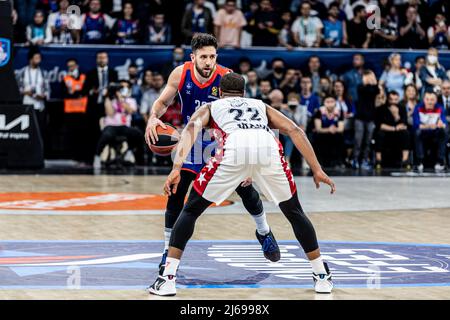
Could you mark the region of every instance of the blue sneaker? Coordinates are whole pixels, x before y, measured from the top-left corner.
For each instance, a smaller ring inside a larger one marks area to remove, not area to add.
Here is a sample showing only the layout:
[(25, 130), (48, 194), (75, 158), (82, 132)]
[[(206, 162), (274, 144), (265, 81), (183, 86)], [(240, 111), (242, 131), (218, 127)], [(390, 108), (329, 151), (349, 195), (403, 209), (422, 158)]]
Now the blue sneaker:
[(162, 256), (161, 263), (160, 261), (159, 268), (159, 275), (163, 276), (162, 275), (164, 271), (164, 268), (165, 266), (168, 253), (168, 250), (165, 250)]
[(359, 167), (359, 164), (358, 160), (354, 159), (353, 161), (352, 159), (351, 165), (353, 169), (359, 169), (360, 165)]
[(257, 238), (261, 245), (265, 258), (273, 262), (275, 262), (279, 261), (281, 257), (279, 248), (276, 240), (271, 230), (267, 235), (263, 236), (261, 235), (256, 231), (255, 233)]

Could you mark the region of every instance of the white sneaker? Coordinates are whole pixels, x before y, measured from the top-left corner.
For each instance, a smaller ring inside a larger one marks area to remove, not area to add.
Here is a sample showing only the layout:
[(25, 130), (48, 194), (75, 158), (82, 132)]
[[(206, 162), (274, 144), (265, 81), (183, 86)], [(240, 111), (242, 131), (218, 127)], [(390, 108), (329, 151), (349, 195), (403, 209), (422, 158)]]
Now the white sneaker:
[(164, 296), (172, 296), (176, 295), (176, 277), (174, 276), (168, 275), (170, 276), (158, 276), (158, 277), (154, 283), (148, 288), (148, 292), (155, 295)]
[(333, 288), (333, 284), (331, 274), (326, 263), (324, 263), (325, 268), (327, 272), (327, 274), (317, 274), (313, 273), (313, 277), (315, 289), (316, 293), (331, 293), (331, 292)]
[(436, 163), (434, 167), (434, 168), (436, 172), (440, 172), (444, 170), (445, 168), (445, 166), (438, 163)]
[(100, 156), (95, 156), (93, 164), (93, 168), (96, 169), (101, 169), (101, 160)]
[(125, 155), (124, 157), (124, 161), (130, 163), (134, 164), (135, 162), (135, 157), (132, 151), (130, 150), (128, 150)]
[(417, 167), (417, 169), (419, 172), (423, 172), (424, 168), (424, 166), (421, 162)]

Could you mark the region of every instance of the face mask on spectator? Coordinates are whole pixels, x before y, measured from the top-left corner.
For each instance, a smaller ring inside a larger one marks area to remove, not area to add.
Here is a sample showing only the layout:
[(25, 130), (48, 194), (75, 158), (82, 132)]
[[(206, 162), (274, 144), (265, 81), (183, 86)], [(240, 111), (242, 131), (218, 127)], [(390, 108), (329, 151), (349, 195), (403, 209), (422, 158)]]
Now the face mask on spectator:
[(427, 58), (428, 63), (433, 65), (437, 64), (438, 60), (438, 57), (434, 55), (428, 55)]
[(127, 97), (129, 94), (129, 89), (127, 87), (123, 87), (120, 89), (120, 93), (123, 97)]
[(183, 60), (184, 55), (182, 54), (175, 53), (174, 55), (174, 59), (175, 61), (179, 61)]
[(274, 70), (276, 73), (283, 73), (285, 69), (284, 67), (275, 67)]

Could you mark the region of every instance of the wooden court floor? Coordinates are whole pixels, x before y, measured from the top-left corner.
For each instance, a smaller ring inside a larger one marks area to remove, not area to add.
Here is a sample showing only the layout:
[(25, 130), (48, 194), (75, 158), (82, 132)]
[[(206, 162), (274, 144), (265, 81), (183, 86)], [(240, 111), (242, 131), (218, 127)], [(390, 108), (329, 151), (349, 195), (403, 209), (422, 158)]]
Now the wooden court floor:
[[(431, 208), (433, 209), (366, 211), (333, 211), (316, 213), (312, 212), (308, 215), (315, 226), (318, 237), (321, 241), (336, 241), (450, 244), (450, 208)], [(0, 241), (13, 240), (151, 240), (161, 240), (164, 223), (164, 216), (160, 214), (148, 215), (137, 214), (111, 215), (73, 215), (69, 213), (65, 215), (27, 214), (0, 213)], [(315, 295), (311, 284), (311, 288), (281, 288), (179, 289), (176, 297), (171, 299), (325, 299), (450, 299), (450, 286), (411, 286), (373, 289), (365, 288), (335, 288), (332, 295)], [(80, 192), (160, 194), (164, 176), (39, 176), (1, 175), (0, 193), (35, 192)], [(165, 299), (148, 295), (144, 289), (63, 289), (33, 288), (9, 289), (1, 288), (0, 299)], [(203, 215), (198, 221), (193, 240), (254, 240), (254, 223), (248, 214), (238, 213), (211, 214)], [(268, 219), (271, 227), (278, 240), (295, 240), (290, 225), (281, 213), (268, 213)], [(238, 200), (234, 194), (230, 200)], [(149, 277), (149, 283), (155, 279)]]

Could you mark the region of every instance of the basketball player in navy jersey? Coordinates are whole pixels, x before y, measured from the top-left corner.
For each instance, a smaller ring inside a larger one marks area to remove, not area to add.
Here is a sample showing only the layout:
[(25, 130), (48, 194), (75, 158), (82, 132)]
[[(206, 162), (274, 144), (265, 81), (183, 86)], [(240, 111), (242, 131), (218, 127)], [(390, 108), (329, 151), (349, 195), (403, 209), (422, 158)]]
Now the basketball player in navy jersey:
[[(169, 76), (166, 86), (160, 96), (153, 104), (147, 126), (145, 136), (147, 144), (154, 143), (158, 140), (156, 129), (159, 125), (165, 129), (166, 125), (160, 119), (178, 93), (182, 109), (182, 116), (184, 124), (188, 123), (193, 113), (203, 104), (219, 99), (219, 88), (220, 78), (232, 70), (216, 64), (218, 43), (214, 36), (207, 34), (199, 33), (194, 36), (191, 43), (192, 50), (191, 60), (175, 68)], [(205, 141), (200, 134), (181, 169), (181, 180), (176, 191), (168, 197), (165, 215), (165, 247), (159, 269), (163, 270), (167, 255), (172, 229), (183, 207), (188, 188), (208, 159), (204, 159), (204, 152), (206, 148), (211, 149), (211, 141)], [(252, 186), (250, 180), (246, 179), (237, 187), (236, 191), (241, 198), (244, 206), (254, 219), (256, 224), (256, 236), (260, 243), (265, 257), (274, 262), (280, 260), (280, 253), (278, 245), (269, 227), (259, 194)]]

